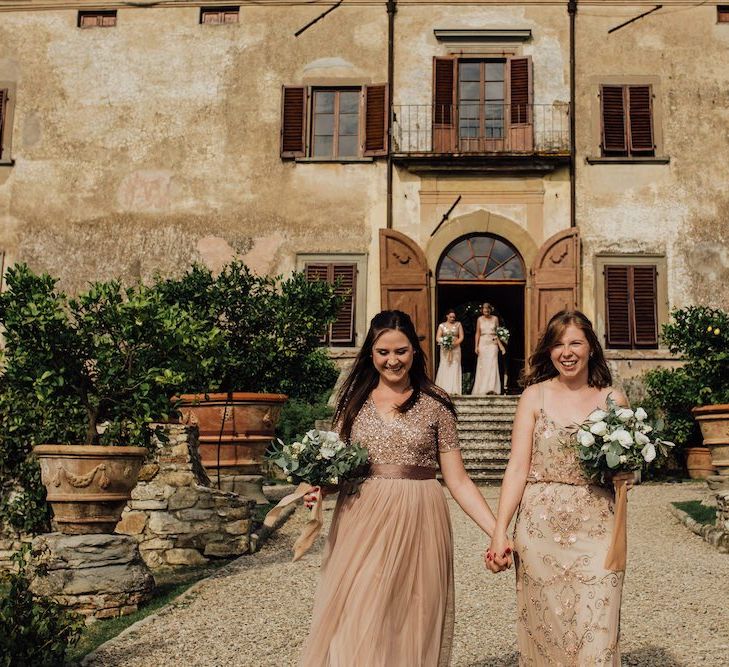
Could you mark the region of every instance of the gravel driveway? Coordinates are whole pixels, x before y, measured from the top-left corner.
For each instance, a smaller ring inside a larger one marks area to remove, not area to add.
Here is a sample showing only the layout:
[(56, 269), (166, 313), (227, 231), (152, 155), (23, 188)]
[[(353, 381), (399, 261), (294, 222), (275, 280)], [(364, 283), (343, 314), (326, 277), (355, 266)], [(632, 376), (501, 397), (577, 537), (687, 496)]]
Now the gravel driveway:
[[(258, 554), (240, 558), (146, 624), (108, 643), (88, 664), (96, 666), (218, 666), (283, 667), (294, 664), (307, 631), (320, 558), (321, 541), (299, 563), (290, 563), (290, 547), (305, 516), (301, 508)], [(666, 508), (670, 501), (706, 498), (706, 486), (701, 483), (643, 485), (631, 490), (629, 508), (629, 558), (622, 609), (622, 640), (623, 664), (657, 667), (698, 666), (720, 667), (729, 663), (729, 556), (719, 553), (676, 521)], [(453, 502), (449, 500), (454, 524), (456, 556), (456, 631), (452, 667), (500, 667), (515, 665), (515, 611), (513, 570), (497, 576), (485, 572), (480, 562), (486, 541)], [(483, 493), (494, 506), (498, 490), (484, 486)]]

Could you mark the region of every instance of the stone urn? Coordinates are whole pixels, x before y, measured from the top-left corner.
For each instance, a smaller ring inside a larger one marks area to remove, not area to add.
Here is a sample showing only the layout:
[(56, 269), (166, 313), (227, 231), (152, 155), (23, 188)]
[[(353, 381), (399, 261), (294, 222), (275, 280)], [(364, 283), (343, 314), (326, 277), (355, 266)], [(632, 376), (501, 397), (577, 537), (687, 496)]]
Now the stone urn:
[(145, 447), (43, 444), (34, 447), (33, 452), (39, 461), (43, 483), (47, 490), (47, 500), (51, 506), (56, 527), (61, 533), (72, 535), (95, 533), (112, 533), (130, 496), (147, 452)]
[(718, 471), (719, 475), (725, 476), (729, 475), (729, 404), (717, 404), (693, 408), (692, 412), (700, 427), (703, 438), (703, 443), (711, 452), (712, 464)]
[(716, 470), (712, 464), (711, 451), (706, 447), (688, 447), (685, 449), (686, 459), (686, 468), (691, 479), (705, 479), (711, 475), (715, 474)]
[(233, 393), (181, 394), (178, 408), (181, 413), (181, 420), (184, 424), (197, 425), (199, 430), (200, 456), (204, 467), (214, 475), (218, 470), (224, 475), (237, 474), (260, 475), (266, 449), (275, 436), (275, 430), (282, 408), (288, 397), (282, 394), (272, 394), (235, 392)]

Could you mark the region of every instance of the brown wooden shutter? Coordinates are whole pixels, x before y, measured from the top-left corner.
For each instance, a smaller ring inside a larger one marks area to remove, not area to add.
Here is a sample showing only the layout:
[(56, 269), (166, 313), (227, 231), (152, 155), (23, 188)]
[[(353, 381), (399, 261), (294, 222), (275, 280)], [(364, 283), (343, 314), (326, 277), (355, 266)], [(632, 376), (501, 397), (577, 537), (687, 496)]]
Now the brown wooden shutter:
[(653, 154), (655, 149), (654, 142), (652, 116), (652, 94), (650, 86), (628, 86), (628, 108), (630, 143), (630, 153)]
[(387, 154), (388, 142), (389, 109), (388, 104), (388, 89), (386, 84), (364, 86), (364, 156), (382, 156)]
[(509, 142), (508, 149), (514, 151), (532, 151), (534, 146), (533, 131), (533, 82), (531, 57), (509, 58), (507, 62), (508, 86), (508, 103), (507, 120), (509, 124)]
[(434, 57), (433, 94), (433, 152), (453, 152), (455, 145), (456, 76), (456, 59), (451, 57), (445, 58)]
[[(305, 264), (305, 273), (307, 280), (311, 282), (319, 280), (325, 282), (330, 281), (330, 265), (323, 263), (318, 263), (314, 264)], [(320, 343), (326, 343), (328, 339), (328, 330), (325, 330), (319, 340)]]
[(657, 309), (657, 271), (655, 265), (638, 265), (632, 267), (632, 286), (634, 319), (633, 324), (633, 340), (636, 347), (644, 347), (655, 348), (658, 344)]
[(402, 310), (410, 315), (421, 343), (426, 359), (428, 369), (431, 374), (433, 367), (431, 353), (434, 334), (431, 324), (430, 297), (430, 273), (426, 257), (417, 243), (406, 235), (391, 229), (379, 229), (380, 261), (381, 308), (389, 310), (396, 309)]
[(281, 152), (281, 158), (288, 158), (303, 157), (305, 153), (306, 102), (306, 87), (300, 87), (284, 86), (282, 92)]
[(531, 267), (531, 314), (529, 326), (529, 350), (534, 350), (538, 340), (552, 316), (561, 310), (578, 308), (580, 297), (580, 259), (581, 255), (579, 229), (575, 227), (557, 233), (545, 241)]
[(3, 149), (4, 129), (6, 114), (6, 108), (8, 96), (8, 89), (0, 89), (0, 159), (4, 158), (3, 157)]
[(624, 90), (623, 86), (610, 86), (606, 85), (601, 87), (602, 131), (602, 143), (604, 153), (609, 154), (613, 153), (626, 154), (627, 150), (625, 115)]
[(355, 314), (356, 292), (356, 279), (357, 269), (356, 264), (338, 264), (334, 263), (332, 269), (332, 277), (334, 282), (340, 281), (336, 290), (337, 294), (344, 295), (345, 299), (335, 321), (331, 324), (329, 341), (333, 344), (355, 345)]
[(627, 348), (631, 346), (631, 320), (630, 267), (609, 265), (604, 267), (606, 330), (606, 343), (608, 347), (617, 348)]

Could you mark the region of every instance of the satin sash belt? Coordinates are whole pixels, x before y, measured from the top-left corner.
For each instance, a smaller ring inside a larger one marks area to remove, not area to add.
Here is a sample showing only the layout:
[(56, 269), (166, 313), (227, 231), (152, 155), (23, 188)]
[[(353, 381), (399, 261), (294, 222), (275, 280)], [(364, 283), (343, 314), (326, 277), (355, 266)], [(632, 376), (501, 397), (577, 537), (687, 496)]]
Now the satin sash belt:
[(394, 479), (425, 480), (436, 479), (436, 469), (431, 467), (424, 466), (410, 465), (378, 464), (371, 464), (367, 477)]

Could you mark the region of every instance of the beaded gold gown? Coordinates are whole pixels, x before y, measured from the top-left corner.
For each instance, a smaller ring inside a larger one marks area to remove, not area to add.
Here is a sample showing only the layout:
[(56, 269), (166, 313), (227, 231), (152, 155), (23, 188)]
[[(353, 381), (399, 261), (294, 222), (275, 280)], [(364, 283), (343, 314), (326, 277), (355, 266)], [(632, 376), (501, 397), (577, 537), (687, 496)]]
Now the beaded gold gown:
[(514, 533), (518, 611), (517, 632), (521, 666), (591, 667), (597, 665), (620, 667), (619, 626), (623, 573), (603, 569), (614, 525), (613, 492), (592, 484), (583, 472), (574, 450), (568, 441), (572, 430), (557, 424), (542, 409), (535, 423), (531, 468), (517, 517)]
[(323, 557), (321, 576), (315, 600), (311, 628), (298, 665), (305, 667), (439, 667), (449, 665), (454, 617), (453, 554), (452, 533), (448, 506), (442, 489), (435, 477), (438, 452), (459, 448), (454, 415), (436, 400), (423, 394), (409, 411), (385, 422), (369, 398), (354, 422), (351, 440), (368, 448), (373, 472), (353, 494), (341, 488)]

